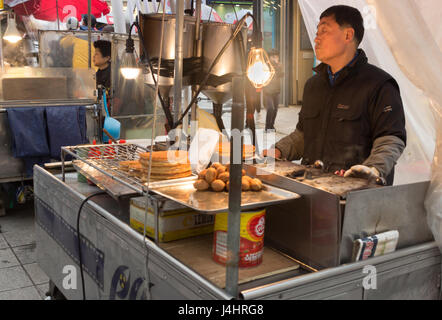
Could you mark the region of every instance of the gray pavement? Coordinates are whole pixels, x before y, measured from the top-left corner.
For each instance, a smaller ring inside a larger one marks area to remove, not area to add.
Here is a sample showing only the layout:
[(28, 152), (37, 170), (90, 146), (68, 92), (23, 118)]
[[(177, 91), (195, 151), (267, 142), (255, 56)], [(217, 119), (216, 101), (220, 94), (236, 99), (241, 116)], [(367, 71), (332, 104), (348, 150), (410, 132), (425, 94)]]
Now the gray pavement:
[[(255, 112), (255, 122), (257, 130), (259, 151), (269, 147), (274, 143), (293, 132), (296, 128), (298, 121), (298, 117), (301, 107), (299, 106), (291, 106), (285, 107), (279, 106), (275, 124), (275, 133), (274, 138), (268, 135), (270, 134), (264, 133), (266, 116), (266, 111), (263, 106), (260, 113)], [(231, 107), (230, 109), (231, 102), (227, 102), (224, 106), (223, 111), (223, 116), (222, 116), (224, 124), (228, 131), (228, 133), (231, 125)], [(212, 114), (212, 102), (203, 100), (197, 104), (200, 108)], [(245, 136), (245, 143), (251, 143), (250, 137)]]
[(0, 217), (0, 300), (41, 300), (45, 298), (45, 294), (49, 288), (49, 279), (37, 264), (36, 255), (36, 243), (34, 233), (34, 210), (32, 206), (26, 208), (8, 211), (6, 216)]

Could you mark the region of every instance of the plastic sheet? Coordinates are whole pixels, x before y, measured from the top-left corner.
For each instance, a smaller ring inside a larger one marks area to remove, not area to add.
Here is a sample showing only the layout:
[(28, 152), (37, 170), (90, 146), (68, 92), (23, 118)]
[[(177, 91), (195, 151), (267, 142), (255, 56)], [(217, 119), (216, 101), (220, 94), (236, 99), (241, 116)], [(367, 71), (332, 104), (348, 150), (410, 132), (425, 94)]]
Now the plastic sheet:
[(361, 46), (366, 52), (370, 62), (389, 72), (399, 83), (406, 116), (408, 140), (406, 148), (396, 167), (395, 184), (410, 183), (432, 179), (425, 204), (427, 211), (429, 224), (441, 249), (442, 247), (442, 139), (442, 73), (441, 45), (442, 32), (437, 27), (442, 11), (439, 0), (418, 1), (414, 0), (314, 0), (316, 1), (300, 0), (299, 2), (311, 42), (314, 43), (315, 34), (321, 13), (330, 6), (343, 4), (359, 8), (364, 18), (366, 33)]

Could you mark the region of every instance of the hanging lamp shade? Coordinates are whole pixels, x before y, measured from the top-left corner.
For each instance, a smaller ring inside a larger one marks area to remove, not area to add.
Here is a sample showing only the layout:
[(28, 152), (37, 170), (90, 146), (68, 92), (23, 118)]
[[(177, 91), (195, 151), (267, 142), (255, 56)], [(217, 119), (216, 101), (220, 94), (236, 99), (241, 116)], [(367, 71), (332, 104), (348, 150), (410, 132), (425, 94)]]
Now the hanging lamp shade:
[(3, 37), (5, 40), (11, 43), (15, 43), (19, 42), (23, 38), (21, 34), (17, 28), (15, 18), (13, 14), (9, 14), (8, 17), (8, 22), (6, 31)]

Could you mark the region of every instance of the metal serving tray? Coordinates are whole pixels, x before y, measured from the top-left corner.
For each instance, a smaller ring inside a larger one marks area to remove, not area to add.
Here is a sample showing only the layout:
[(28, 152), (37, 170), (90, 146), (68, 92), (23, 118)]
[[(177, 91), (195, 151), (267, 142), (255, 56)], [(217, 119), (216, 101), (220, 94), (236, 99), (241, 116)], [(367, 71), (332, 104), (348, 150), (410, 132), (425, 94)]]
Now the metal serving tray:
[[(229, 192), (197, 191), (192, 184), (199, 178), (195, 177), (191, 177), (178, 181), (164, 181), (151, 183), (149, 191), (184, 205), (197, 211), (209, 214), (215, 214), (223, 212), (228, 212)], [(249, 210), (266, 206), (279, 204), (288, 201), (300, 198), (299, 194), (264, 184), (264, 190), (257, 192), (252, 191), (242, 192), (241, 203), (241, 210)]]

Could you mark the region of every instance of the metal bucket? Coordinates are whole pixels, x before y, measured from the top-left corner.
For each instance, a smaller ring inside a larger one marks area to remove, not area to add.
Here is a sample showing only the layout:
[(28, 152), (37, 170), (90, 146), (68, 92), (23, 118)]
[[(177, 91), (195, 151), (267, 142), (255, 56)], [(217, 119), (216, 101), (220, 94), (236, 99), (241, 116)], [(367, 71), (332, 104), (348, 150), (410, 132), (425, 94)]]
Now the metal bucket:
[[(230, 38), (237, 26), (225, 23), (209, 22), (202, 23), (203, 33), (203, 70), (206, 74), (219, 53)], [(219, 61), (210, 72), (212, 76), (221, 77), (228, 75), (238, 74), (242, 74), (242, 69), (241, 58), (245, 64), (245, 46), (247, 39), (247, 28), (244, 27), (222, 56)], [(218, 104), (223, 104), (227, 101), (232, 98), (231, 85), (230, 81), (220, 85), (209, 81), (203, 91), (212, 101)]]
[[(161, 31), (162, 19), (162, 14), (140, 14), (140, 26), (142, 30), (144, 38), (144, 44), (148, 52), (151, 59), (158, 59), (160, 52)], [(168, 14), (165, 16), (164, 29), (164, 33), (162, 55), (162, 60), (175, 60), (175, 42), (176, 20), (175, 15)], [(184, 19), (183, 42), (183, 59), (194, 58), (195, 26), (196, 22), (194, 17), (185, 16)]]
[[(213, 62), (226, 43), (230, 38), (236, 27), (235, 25), (225, 23), (209, 22), (205, 22), (202, 24), (203, 32), (203, 56), (204, 60), (203, 69), (206, 73)], [(240, 74), (242, 69), (241, 64), (241, 59), (244, 59), (245, 52), (245, 48), (240, 40), (241, 38), (239, 33), (234, 41), (224, 53), (219, 61), (210, 73), (220, 77), (232, 73)], [(240, 31), (245, 44), (247, 40), (247, 30), (245, 27)]]

